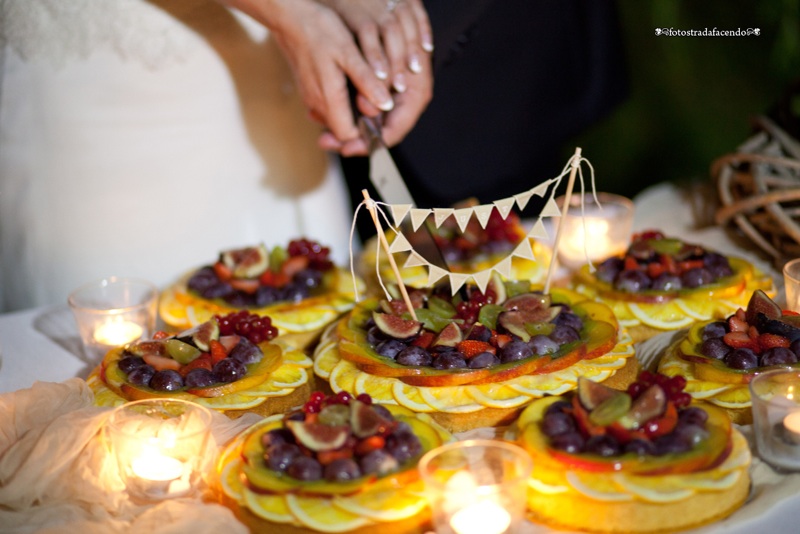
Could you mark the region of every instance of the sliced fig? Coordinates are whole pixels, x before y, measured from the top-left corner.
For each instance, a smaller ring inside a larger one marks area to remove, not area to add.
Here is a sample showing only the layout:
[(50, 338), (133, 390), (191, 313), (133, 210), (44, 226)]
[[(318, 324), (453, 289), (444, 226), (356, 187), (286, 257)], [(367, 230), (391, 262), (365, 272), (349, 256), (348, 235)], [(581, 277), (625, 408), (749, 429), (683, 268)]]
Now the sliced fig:
[(763, 314), (767, 319), (772, 320), (780, 319), (782, 315), (782, 311), (780, 307), (765, 294), (762, 290), (758, 289), (753, 294), (749, 300), (745, 316), (748, 324), (752, 325), (756, 325), (758, 321), (758, 314)]
[(342, 404), (331, 404), (322, 408), (319, 414), (318, 419), (319, 422), (326, 425), (330, 425), (339, 426), (348, 424), (350, 422), (351, 414), (351, 409), (348, 405)]
[(499, 305), (504, 303), (507, 299), (507, 293), (505, 284), (501, 276), (495, 271), (493, 271), (486, 288), (487, 293), (490, 291), (494, 293), (495, 297), (494, 303)]
[(451, 322), (442, 329), (433, 341), (432, 346), (444, 346), (455, 347), (457, 343), (463, 340), (463, 335), (462, 331), (457, 324)]
[(166, 356), (166, 348), (164, 340), (141, 340), (133, 343), (127, 346), (126, 351), (137, 356), (153, 355)]
[(522, 341), (527, 342), (530, 340), (531, 336), (525, 327), (525, 314), (521, 311), (506, 311), (499, 314), (497, 318), (497, 324), (508, 332), (519, 337)]
[(500, 314), (497, 319), (497, 323), (511, 333), (518, 336), (525, 341), (529, 340), (531, 334), (544, 333), (535, 325), (542, 324), (549, 324), (551, 320), (557, 316), (562, 308), (557, 306), (550, 308), (534, 308), (510, 311), (506, 311)]
[(202, 354), (201, 350), (194, 346), (177, 339), (170, 339), (163, 342), (166, 348), (166, 352), (171, 358), (180, 363), (185, 365), (195, 360)]
[(507, 310), (534, 310), (547, 308), (550, 306), (551, 300), (550, 296), (540, 293), (527, 293), (507, 299), (503, 304), (503, 307)]
[(210, 349), (210, 341), (215, 340), (219, 340), (220, 334), (219, 326), (216, 319), (212, 319), (207, 322), (202, 323), (188, 330), (182, 332), (176, 337), (181, 341), (192, 344), (203, 352), (208, 352)]
[(359, 438), (364, 438), (378, 434), (382, 434), (389, 430), (393, 423), (381, 416), (378, 412), (369, 405), (354, 399), (350, 403), (350, 426), (354, 435)]
[(408, 339), (418, 334), (422, 328), (422, 323), (418, 321), (404, 319), (399, 316), (385, 313), (373, 312), (373, 320), (381, 332), (389, 337), (400, 340)]
[(220, 256), (221, 261), (231, 270), (234, 277), (239, 278), (256, 278), (265, 272), (269, 267), (269, 252), (263, 244), (253, 247), (247, 247), (239, 249), (234, 249), (222, 252)]
[(605, 400), (589, 413), (589, 420), (595, 425), (605, 427), (610, 425), (618, 420), (624, 415), (628, 413), (632, 405), (630, 396), (624, 392), (618, 391), (617, 394)]
[(291, 431), (298, 442), (309, 449), (318, 452), (338, 449), (344, 445), (350, 433), (350, 428), (346, 425), (329, 425), (318, 423), (288, 420), (285, 424)]
[(403, 300), (399, 299), (387, 300), (389, 299), (381, 299), (379, 302), (379, 306), (381, 310), (385, 313), (396, 315), (401, 315), (408, 310)]
[(583, 407), (590, 411), (594, 410), (604, 402), (622, 392), (609, 387), (601, 383), (595, 382), (584, 377), (578, 377), (577, 386), (578, 397)]
[(622, 416), (619, 420), (623, 427), (630, 429), (635, 429), (640, 427), (649, 420), (660, 416), (665, 412), (667, 403), (667, 398), (663, 389), (659, 385), (653, 384), (638, 397), (634, 400), (628, 413)]

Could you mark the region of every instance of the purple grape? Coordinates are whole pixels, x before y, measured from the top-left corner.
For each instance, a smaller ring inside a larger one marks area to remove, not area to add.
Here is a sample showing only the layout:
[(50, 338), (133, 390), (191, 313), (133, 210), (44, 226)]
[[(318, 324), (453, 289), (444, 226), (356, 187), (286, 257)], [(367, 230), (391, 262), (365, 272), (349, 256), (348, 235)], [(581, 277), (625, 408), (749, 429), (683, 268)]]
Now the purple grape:
[(408, 366), (429, 366), (433, 360), (429, 352), (421, 347), (412, 345), (405, 348), (397, 354), (396, 359), (397, 363)]
[(184, 387), (183, 377), (176, 371), (169, 369), (155, 372), (149, 383), (150, 388), (159, 391), (176, 391)]
[(548, 414), (562, 412), (566, 410), (572, 410), (572, 405), (567, 401), (561, 400), (553, 403), (548, 406), (545, 412), (545, 416)]
[(746, 370), (758, 367), (758, 357), (753, 350), (746, 348), (741, 348), (733, 350), (726, 355), (723, 360), (728, 367), (739, 370)]
[(573, 454), (582, 452), (585, 442), (585, 441), (581, 434), (576, 431), (557, 435), (551, 438), (550, 442), (551, 446), (557, 449)]
[(667, 273), (663, 273), (654, 280), (652, 285), (652, 289), (662, 291), (674, 291), (682, 289), (683, 285), (681, 279), (675, 275)]
[(406, 344), (398, 340), (394, 339), (389, 339), (379, 344), (375, 349), (378, 354), (382, 356), (387, 358), (394, 359), (400, 352), (406, 348)]
[(733, 271), (729, 264), (729, 260), (724, 256), (720, 254), (712, 252), (707, 252), (703, 259), (704, 265), (709, 271), (715, 279), (716, 279), (732, 275)]
[(569, 326), (557, 325), (553, 331), (549, 336), (550, 339), (559, 345), (561, 345), (579, 340), (580, 336), (579, 332)]
[(233, 382), (242, 378), (247, 374), (247, 369), (244, 363), (238, 361), (231, 358), (224, 358), (215, 364), (213, 368), (213, 372), (217, 377), (220, 382), (227, 383)]
[(269, 468), (276, 471), (284, 472), (296, 457), (304, 455), (298, 445), (291, 443), (278, 443), (268, 448), (265, 457)]
[(485, 326), (481, 324), (475, 324), (471, 329), (467, 338), (467, 339), (472, 340), (476, 340), (480, 341), (487, 342), (491, 339), (492, 333), (490, 329)]
[(541, 431), (547, 436), (552, 438), (554, 436), (571, 432), (576, 432), (577, 430), (574, 418), (570, 415), (562, 411), (547, 413), (543, 418), (541, 424)]
[(146, 364), (141, 357), (133, 356), (128, 356), (119, 360), (117, 364), (120, 371), (121, 371), (127, 375), (133, 370)]
[(793, 340), (789, 348), (799, 359), (800, 357), (800, 338)]
[(696, 425), (702, 427), (708, 419), (708, 413), (704, 410), (695, 406), (691, 406), (679, 412), (679, 421), (688, 424)]
[(226, 282), (217, 282), (217, 283), (206, 288), (200, 292), (202, 297), (208, 299), (224, 298), (235, 293), (234, 288)]
[(702, 335), (702, 339), (705, 340), (713, 338), (720, 338), (724, 336), (728, 331), (728, 327), (726, 322), (722, 321), (716, 321), (708, 324), (703, 328)]
[(785, 365), (789, 365), (797, 363), (798, 360), (797, 355), (788, 348), (780, 347), (775, 347), (765, 351), (760, 357), (760, 366)]
[(558, 326), (568, 326), (580, 332), (583, 328), (583, 320), (577, 315), (566, 310), (562, 309), (562, 311), (558, 314), (553, 322)]
[(402, 464), (415, 457), (420, 455), (423, 451), (422, 446), (418, 438), (412, 432), (398, 432), (396, 431), (386, 438), (385, 446), (385, 450), (395, 458), (398, 463)]
[(398, 463), (395, 458), (383, 449), (378, 449), (370, 452), (362, 457), (359, 462), (362, 473), (367, 474), (373, 474), (382, 475), (398, 469)]
[(715, 281), (721, 278), (729, 276), (733, 274), (732, 268), (728, 265), (715, 265), (711, 266), (705, 266), (711, 274)]
[(617, 257), (612, 257), (602, 262), (597, 268), (595, 275), (599, 279), (607, 283), (613, 283), (614, 280), (622, 270), (624, 263), (622, 259)]
[(700, 353), (710, 358), (722, 360), (732, 351), (731, 347), (724, 343), (723, 339), (721, 338), (711, 338), (707, 339), (701, 344)]
[(499, 349), (499, 356), (502, 363), (504, 363), (516, 361), (531, 357), (534, 353), (528, 343), (520, 340), (513, 340)]
[(467, 362), (459, 352), (446, 352), (437, 357), (432, 364), (433, 368), (440, 370), (449, 369), (456, 369), (467, 368)]
[(321, 464), (315, 459), (301, 454), (292, 459), (292, 460), (286, 469), (286, 474), (295, 479), (305, 481), (315, 481), (322, 478), (323, 470)]
[(252, 364), (261, 361), (263, 354), (262, 350), (255, 344), (250, 341), (245, 337), (240, 337), (238, 342), (230, 351), (227, 357), (238, 361), (244, 364)]
[(379, 404), (373, 404), (372, 407), (373, 411), (377, 413), (379, 416), (388, 421), (393, 421), (394, 417), (390, 411), (384, 406)]
[(372, 326), (367, 330), (367, 334), (366, 339), (369, 344), (374, 347), (378, 345), (387, 339), (381, 330), (376, 326)]
[(340, 458), (333, 461), (324, 468), (324, 479), (331, 482), (342, 482), (360, 478), (362, 475), (361, 471), (358, 465), (353, 459), (347, 458)]
[(214, 373), (204, 368), (195, 368), (188, 372), (184, 378), (184, 385), (188, 388), (202, 388), (211, 386), (217, 383), (218, 380)]
[(655, 450), (655, 455), (677, 454), (689, 451), (691, 449), (691, 445), (685, 440), (673, 433), (656, 438), (654, 442)]
[(269, 286), (260, 286), (253, 295), (253, 302), (256, 307), (264, 307), (279, 301), (281, 301), (279, 291), (277, 288)]
[(488, 352), (483, 352), (470, 359), (468, 363), (468, 368), (473, 369), (481, 369), (500, 364), (500, 359), (490, 352), (486, 351)]
[(309, 268), (298, 271), (292, 278), (293, 282), (299, 286), (305, 287), (309, 289), (312, 289), (320, 286), (322, 282), (323, 273), (315, 269), (307, 269)]
[(676, 437), (676, 439), (680, 439), (688, 444), (690, 449), (692, 448), (697, 444), (705, 440), (709, 436), (709, 432), (701, 426), (696, 424), (681, 424), (683, 423), (677, 425), (673, 433)]
[(266, 449), (283, 444), (294, 444), (295, 441), (292, 432), (287, 428), (276, 428), (262, 434), (261, 439), (262, 446)]
[(624, 453), (634, 453), (640, 456), (651, 455), (655, 454), (656, 449), (653, 443), (649, 441), (640, 439), (634, 439), (625, 445), (623, 449)]
[(208, 288), (215, 285), (219, 282), (219, 279), (211, 266), (205, 266), (193, 274), (187, 282), (188, 289), (201, 294)]
[[(534, 354), (540, 355), (556, 353), (560, 347), (560, 345), (549, 337), (544, 335), (536, 335), (528, 342)], [(564, 326), (564, 328), (574, 331), (575, 330), (568, 326)]]
[(282, 301), (297, 303), (311, 295), (307, 287), (292, 282), (288, 284), (281, 289), (280, 296)]
[(586, 442), (584, 447), (584, 451), (606, 457), (614, 456), (619, 454), (621, 449), (618, 441), (608, 434), (591, 436)]
[(139, 386), (148, 386), (152, 378), (155, 373), (155, 369), (149, 365), (142, 365), (131, 370), (127, 377), (128, 380), (131, 384)]
[(635, 293), (647, 289), (651, 286), (652, 281), (643, 271), (637, 270), (624, 270), (617, 277), (614, 284), (616, 290)]
[(704, 268), (693, 268), (683, 273), (681, 277), (681, 281), (686, 288), (694, 288), (709, 284), (714, 282), (714, 277), (708, 269)]
[(232, 307), (239, 308), (248, 308), (253, 307), (254, 303), (254, 299), (253, 295), (240, 291), (236, 291), (223, 297), (226, 303)]

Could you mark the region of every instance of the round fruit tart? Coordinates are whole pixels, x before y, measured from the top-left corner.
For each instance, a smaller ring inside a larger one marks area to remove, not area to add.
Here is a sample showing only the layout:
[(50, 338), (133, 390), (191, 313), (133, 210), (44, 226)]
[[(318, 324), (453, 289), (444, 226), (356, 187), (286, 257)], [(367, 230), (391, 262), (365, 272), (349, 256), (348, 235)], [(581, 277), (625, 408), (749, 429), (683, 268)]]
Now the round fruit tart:
[[(533, 283), (544, 283), (552, 252), (548, 246), (526, 237), (527, 233), (522, 226), (518, 215), (512, 211), (504, 220), (499, 211), (495, 207), (488, 218), (484, 229), (475, 217), (471, 218), (462, 233), (453, 215), (449, 216), (439, 228), (431, 228), (433, 238), (450, 270), (457, 273), (474, 273), (490, 268), (507, 256), (525, 239), (529, 240), (535, 260), (514, 256), (511, 261), (511, 279), (529, 281)], [(376, 260), (377, 240), (373, 239), (365, 245), (361, 260), (363, 273), (374, 289), (378, 287), (375, 264)], [(428, 272), (425, 266), (414, 266), (401, 269), (401, 275), (405, 284), (411, 287), (420, 288), (428, 286)], [(386, 259), (381, 257), (380, 273), (383, 279), (394, 279), (394, 275)], [(407, 254), (397, 263), (402, 266)], [(392, 240), (392, 234), (387, 234), (387, 239)], [(463, 204), (463, 208), (473, 204)]]
[(216, 262), (187, 274), (162, 294), (159, 307), (160, 314), (165, 323), (176, 329), (188, 328), (206, 321), (213, 316), (245, 309), (260, 315), (268, 315), (281, 334), (317, 331), (351, 308), (354, 302), (353, 279), (349, 271), (338, 268), (330, 261), (328, 248), (307, 239), (292, 240), (286, 248), (276, 246), (271, 249), (261, 245), (222, 252)]
[(427, 503), (416, 467), (420, 455), (451, 440), (452, 436), (425, 414), (417, 414), (398, 406), (373, 405), (370, 396), (362, 394), (355, 397), (344, 391), (330, 397), (316, 391), (301, 409), (267, 418), (238, 436), (223, 452), (218, 465), (221, 498), (252, 531), (282, 533), (316, 531), (322, 532), (385, 533), (423, 533), (429, 521)]
[(787, 367), (800, 368), (800, 317), (794, 312), (784, 311), (763, 292), (758, 289), (752, 296), (745, 311), (742, 307), (722, 321), (708, 321), (692, 325), (686, 336), (671, 346), (662, 357), (658, 366), (660, 372), (670, 376), (681, 375), (687, 380), (686, 390), (695, 398), (712, 403), (725, 409), (736, 423), (747, 424), (752, 422), (751, 402), (748, 384), (756, 374), (776, 368)]
[(637, 342), (662, 332), (681, 329), (699, 321), (724, 317), (744, 305), (752, 292), (757, 289), (772, 291), (772, 279), (744, 260), (734, 257), (727, 257), (698, 245), (667, 237), (657, 231), (648, 231), (635, 235), (624, 256), (609, 258), (601, 263), (593, 274), (587, 264), (573, 276), (572, 285), (576, 290), (611, 306), (621, 325), (626, 327)]
[(377, 403), (400, 405), (415, 411), (429, 413), (442, 425), (454, 432), (509, 423), (533, 399), (549, 394), (558, 394), (575, 388), (578, 376), (589, 376), (624, 388), (636, 374), (638, 368), (630, 336), (620, 330), (610, 308), (569, 290), (555, 289), (548, 295), (539, 292), (509, 293), (509, 289), (520, 286), (504, 282), (497, 276), (489, 282), (485, 293), (469, 287), (463, 295), (450, 296), (449, 289), (410, 290), (417, 320), (411, 319), (402, 301), (373, 299), (359, 303), (350, 314), (325, 332), (315, 352), (314, 370), (317, 376), (328, 381), (333, 391), (351, 391), (370, 394)]
[(748, 497), (750, 453), (746, 440), (723, 411), (711, 406), (691, 406), (691, 397), (681, 390), (684, 382), (680, 377), (669, 378), (644, 371), (625, 393), (586, 379), (580, 379), (577, 391), (572, 396), (554, 396), (537, 400), (526, 409), (506, 437), (521, 444), (532, 456), (534, 468), (529, 483), (528, 506), (531, 519), (556, 527), (601, 532), (635, 532), (676, 531), (721, 519), (736, 510)]
[(268, 415), (279, 413), (303, 403), (311, 392), (309, 370), (313, 363), (302, 351), (291, 346), (282, 338), (276, 338), (277, 331), (268, 318), (242, 311), (213, 319), (173, 336), (159, 331), (152, 340), (143, 340), (110, 350), (98, 368), (93, 371), (87, 381), (95, 394), (95, 404), (101, 406), (116, 406), (128, 401), (162, 397), (189, 400), (236, 417), (246, 412)]

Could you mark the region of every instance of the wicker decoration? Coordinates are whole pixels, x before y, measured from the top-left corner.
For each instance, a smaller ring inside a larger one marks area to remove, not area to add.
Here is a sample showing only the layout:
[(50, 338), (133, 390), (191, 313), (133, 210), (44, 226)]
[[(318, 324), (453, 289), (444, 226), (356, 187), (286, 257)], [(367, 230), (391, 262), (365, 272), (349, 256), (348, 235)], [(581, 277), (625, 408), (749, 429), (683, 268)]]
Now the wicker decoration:
[(716, 160), (712, 166), (712, 175), (716, 180), (721, 206), (716, 213), (715, 220), (720, 225), (733, 223), (750, 239), (773, 258), (777, 265), (790, 258), (800, 257), (800, 143), (765, 117), (760, 117), (754, 122), (760, 131), (740, 146), (737, 152), (726, 155)]

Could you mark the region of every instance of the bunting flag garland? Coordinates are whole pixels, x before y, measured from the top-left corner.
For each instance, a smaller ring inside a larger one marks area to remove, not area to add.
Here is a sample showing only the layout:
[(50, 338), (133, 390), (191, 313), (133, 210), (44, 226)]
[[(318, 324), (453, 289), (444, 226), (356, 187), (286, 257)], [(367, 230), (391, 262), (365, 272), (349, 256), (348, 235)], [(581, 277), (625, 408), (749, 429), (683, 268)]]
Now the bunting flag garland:
[[(481, 291), (485, 290), (492, 273), (496, 272), (506, 278), (510, 278), (513, 257), (536, 261), (531, 244), (530, 239), (540, 240), (549, 238), (544, 222), (545, 218), (561, 217), (562, 212), (555, 200), (556, 193), (563, 178), (576, 170), (580, 176), (581, 196), (586, 192), (580, 165), (584, 162), (589, 166), (591, 173), (591, 193), (595, 195), (594, 171), (589, 161), (580, 156), (579, 148), (568, 162), (560, 175), (539, 184), (527, 191), (486, 204), (457, 209), (445, 208), (420, 209), (408, 204), (384, 204), (370, 200), (378, 210), (382, 206), (387, 206), (391, 213), (396, 235), (389, 249), (390, 254), (409, 252), (404, 268), (421, 266), (428, 269), (428, 285), (432, 285), (447, 277), (453, 295), (471, 278)], [(459, 229), (464, 232), (473, 215), (481, 227), (485, 229), (493, 210), (497, 210), (505, 220), (515, 205), (522, 209), (526, 207), (533, 196), (546, 198), (545, 204), (525, 238), (515, 247), (513, 251), (490, 267), (478, 272), (466, 274), (448, 271), (432, 264), (416, 251), (399, 229), (404, 220), (410, 216), (412, 229), (416, 231), (432, 214), (435, 227), (439, 228), (452, 216)], [(384, 215), (383, 220), (388, 222), (389, 218)]]

